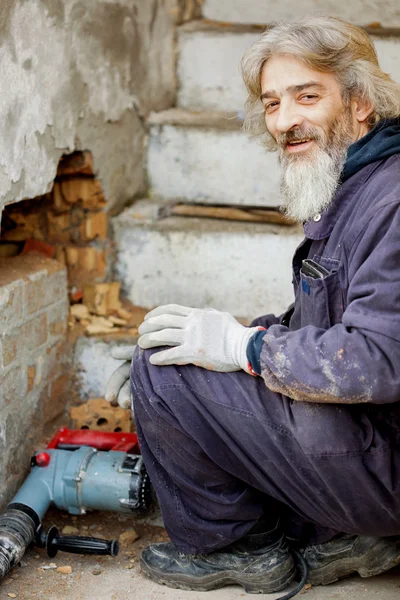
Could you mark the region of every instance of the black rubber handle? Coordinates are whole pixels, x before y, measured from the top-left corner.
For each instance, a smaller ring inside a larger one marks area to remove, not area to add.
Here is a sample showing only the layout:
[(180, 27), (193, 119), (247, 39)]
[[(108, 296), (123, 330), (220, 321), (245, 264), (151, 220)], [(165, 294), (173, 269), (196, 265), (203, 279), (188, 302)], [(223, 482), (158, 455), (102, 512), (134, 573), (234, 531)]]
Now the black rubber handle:
[(46, 545), (47, 555), (52, 558), (60, 551), (77, 554), (96, 555), (104, 555), (117, 556), (119, 549), (119, 545), (117, 540), (105, 540), (97, 538), (80, 536), (60, 536), (56, 527), (51, 527), (47, 534)]

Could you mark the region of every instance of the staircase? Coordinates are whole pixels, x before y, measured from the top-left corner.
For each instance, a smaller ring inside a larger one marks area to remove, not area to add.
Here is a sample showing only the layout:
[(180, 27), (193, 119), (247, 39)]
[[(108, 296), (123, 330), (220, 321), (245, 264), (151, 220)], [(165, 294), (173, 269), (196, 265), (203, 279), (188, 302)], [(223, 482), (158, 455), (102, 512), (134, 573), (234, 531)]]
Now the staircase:
[[(240, 72), (240, 59), (244, 52), (260, 34), (262, 27), (256, 24), (277, 18), (292, 16), (300, 9), (288, 2), (279, 4), (268, 0), (203, 0), (203, 15), (207, 20), (193, 21), (178, 28), (177, 53), (177, 72), (178, 86), (177, 107), (151, 115), (149, 122), (148, 153), (149, 197), (114, 218), (114, 232), (117, 248), (117, 276), (123, 283), (124, 292), (133, 304), (152, 306), (173, 302), (198, 307), (209, 306), (249, 318), (269, 312), (282, 312), (292, 300), (290, 258), (302, 237), (301, 227), (169, 216), (169, 208), (178, 201), (202, 204), (248, 207), (279, 206), (279, 170), (275, 155), (266, 153), (257, 141), (248, 139), (241, 129), (245, 91)], [(378, 21), (387, 26), (400, 26), (400, 12), (392, 0), (377, 14), (360, 0), (339, 8), (341, 16), (356, 23), (363, 22)], [(376, 28), (374, 38), (383, 69), (400, 79), (399, 44), (392, 31)], [(302, 10), (313, 9), (302, 5)]]

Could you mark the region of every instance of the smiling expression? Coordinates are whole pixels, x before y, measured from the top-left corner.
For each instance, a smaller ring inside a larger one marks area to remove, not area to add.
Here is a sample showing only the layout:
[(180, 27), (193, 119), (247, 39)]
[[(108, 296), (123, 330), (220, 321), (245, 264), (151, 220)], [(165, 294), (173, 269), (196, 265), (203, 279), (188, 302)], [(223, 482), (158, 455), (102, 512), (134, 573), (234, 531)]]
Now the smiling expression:
[(266, 127), (277, 143), (280, 149), (287, 155), (310, 155), (316, 146), (326, 146), (329, 142), (332, 123), (340, 121), (346, 117), (350, 124), (353, 142), (367, 133), (368, 127), (357, 118), (358, 102), (353, 100), (346, 107), (343, 101), (339, 82), (334, 74), (313, 70), (300, 60), (288, 55), (275, 55), (266, 62), (261, 72), (261, 99), (264, 106)]

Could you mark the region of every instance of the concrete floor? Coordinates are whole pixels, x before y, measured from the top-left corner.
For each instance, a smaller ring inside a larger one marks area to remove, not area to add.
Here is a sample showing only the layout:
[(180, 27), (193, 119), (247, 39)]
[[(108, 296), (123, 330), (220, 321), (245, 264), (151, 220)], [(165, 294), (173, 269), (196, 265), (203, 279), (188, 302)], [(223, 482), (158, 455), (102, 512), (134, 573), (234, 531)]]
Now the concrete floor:
[[(34, 548), (28, 551), (21, 566), (16, 567), (0, 584), (0, 599), (34, 600), (238, 600), (245, 597), (274, 600), (284, 594), (256, 595), (246, 595), (241, 587), (234, 586), (206, 593), (199, 593), (176, 590), (157, 585), (144, 577), (140, 572), (138, 558), (142, 548), (155, 541), (163, 541), (167, 538), (160, 519), (156, 514), (149, 518), (139, 521), (126, 516), (103, 513), (94, 513), (76, 519), (53, 509), (47, 518), (47, 525), (55, 524), (61, 529), (67, 525), (76, 527), (81, 535), (91, 535), (108, 539), (118, 536), (128, 528), (134, 527), (140, 535), (139, 539), (131, 545), (122, 547), (117, 558), (105, 557), (88, 557), (59, 553), (55, 559), (49, 559), (42, 550)], [(400, 600), (400, 568), (381, 576), (369, 579), (353, 576), (339, 583), (324, 587), (318, 587), (303, 591), (298, 597), (311, 600)], [(53, 566), (71, 566), (72, 573), (68, 574), (60, 574)]]

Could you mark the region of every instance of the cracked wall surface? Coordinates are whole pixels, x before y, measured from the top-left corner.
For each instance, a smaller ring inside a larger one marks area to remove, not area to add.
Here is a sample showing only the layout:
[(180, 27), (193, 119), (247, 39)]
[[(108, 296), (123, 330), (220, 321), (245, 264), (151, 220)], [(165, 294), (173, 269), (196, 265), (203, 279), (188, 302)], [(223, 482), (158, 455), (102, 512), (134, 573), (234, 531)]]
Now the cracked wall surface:
[(142, 188), (144, 179), (143, 165), (144, 119), (150, 111), (166, 108), (174, 102), (176, 86), (174, 68), (174, 26), (182, 16), (179, 0), (45, 0), (2, 0), (0, 8), (0, 58), (2, 86), (0, 118), (0, 213), (5, 204), (41, 195), (51, 188), (60, 156), (76, 149), (92, 150), (95, 169), (103, 186), (109, 209), (117, 211)]

